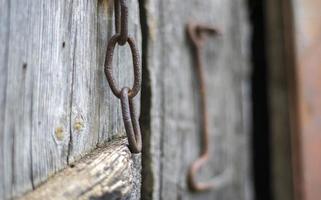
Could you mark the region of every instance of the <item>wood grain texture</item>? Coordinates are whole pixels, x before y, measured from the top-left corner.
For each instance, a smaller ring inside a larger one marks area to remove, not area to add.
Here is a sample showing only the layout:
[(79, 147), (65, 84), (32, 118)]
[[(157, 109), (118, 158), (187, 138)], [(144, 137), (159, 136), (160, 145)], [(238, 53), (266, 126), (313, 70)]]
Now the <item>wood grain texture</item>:
[(305, 1), (301, 0), (287, 0), (283, 5), (283, 11), (287, 14), (284, 19), (285, 23), (284, 29), (286, 30), (285, 43), (287, 56), (290, 60), (287, 64), (290, 69), (290, 89), (292, 89), (289, 99), (290, 105), (291, 135), (293, 162), (294, 193), (295, 199), (299, 199), (310, 200), (319, 199), (321, 195), (321, 171), (319, 170), (321, 167), (321, 130), (321, 70), (320, 66), (321, 44), (321, 15), (320, 11), (321, 7), (321, 2), (316, 0)]
[(49, 180), (34, 191), (18, 199), (21, 200), (38, 200), (47, 199), (54, 200), (58, 199), (61, 200), (96, 199), (94, 200), (103, 199), (115, 200), (118, 199), (139, 199), (139, 193), (134, 198), (132, 195), (135, 181), (141, 179), (133, 175), (141, 168), (136, 166), (134, 160), (137, 159), (137, 155), (133, 155), (134, 159), (127, 146), (127, 139), (119, 139), (107, 144), (109, 145), (105, 148), (99, 148), (93, 152), (87, 155), (73, 166), (66, 169), (50, 178)]
[[(0, 52), (0, 175), (0, 199), (9, 199), (35, 187), (52, 175), (92, 150), (115, 137), (124, 136), (124, 130), (121, 118), (119, 101), (112, 94), (105, 78), (103, 71), (107, 41), (114, 31), (113, 24), (113, 0), (62, 0), (50, 1), (34, 0), (30, 1), (14, 0), (0, 0), (0, 41), (2, 45)], [(132, 72), (130, 51), (128, 45), (124, 48), (116, 49), (115, 62), (115, 75), (121, 85), (130, 84), (132, 80)], [(141, 43), (138, 2), (130, 0), (129, 31), (136, 39), (139, 47)]]
[[(217, 0), (209, 1), (189, 0), (185, 1), (159, 0), (145, 0), (142, 6), (145, 20), (142, 24), (144, 40), (143, 48), (145, 52), (144, 61), (144, 89), (142, 95), (142, 105), (150, 107), (142, 110), (144, 136), (143, 169), (143, 177), (142, 198), (155, 200), (164, 199), (168, 200), (181, 199), (218, 199), (222, 200), (233, 199), (252, 199), (252, 188), (250, 174), (249, 112), (250, 74), (248, 44), (249, 31), (245, 0), (231, 0), (225, 1)], [(223, 32), (221, 36), (214, 38), (208, 38), (204, 55), (206, 70), (206, 82), (207, 86), (210, 120), (210, 149), (211, 153), (210, 160), (199, 175), (199, 180), (209, 180), (216, 175), (224, 173), (223, 178), (219, 183), (218, 187), (209, 192), (199, 193), (192, 193), (187, 186), (187, 171), (189, 166), (198, 156), (200, 152), (200, 128), (199, 101), (193, 56), (189, 40), (186, 35), (186, 25), (190, 20), (208, 24), (218, 27)], [(150, 101), (146, 96), (151, 95)], [(150, 119), (144, 117), (150, 115)]]

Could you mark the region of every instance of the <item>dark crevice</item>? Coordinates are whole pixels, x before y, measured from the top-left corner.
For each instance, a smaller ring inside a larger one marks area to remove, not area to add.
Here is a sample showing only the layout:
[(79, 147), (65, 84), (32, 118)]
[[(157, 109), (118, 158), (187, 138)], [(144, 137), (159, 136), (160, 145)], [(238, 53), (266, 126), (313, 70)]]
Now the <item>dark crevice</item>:
[[(99, 93), (99, 99), (97, 105), (97, 111), (98, 119), (97, 123), (98, 131), (97, 141), (95, 147), (96, 148), (98, 148), (101, 142), (101, 136), (103, 135), (104, 131), (104, 125), (103, 128), (101, 125), (100, 121), (101, 115), (101, 103), (102, 95), (103, 94)], [(96, 5), (96, 24), (97, 22), (96, 31), (96, 37), (95, 44), (98, 50), (102, 47), (99, 41), (99, 35), (100, 31), (99, 18), (101, 3), (103, 2), (99, 1), (98, 1)], [(101, 81), (103, 78), (104, 77), (100, 75), (102, 74), (97, 74), (97, 78), (96, 83), (98, 85), (100, 85)], [(96, 60), (98, 61), (99, 65), (100, 66), (101, 66), (100, 62), (101, 58), (100, 60), (101, 51), (97, 51), (96, 56)], [(102, 127), (102, 129), (101, 131), (101, 127)]]
[(252, 117), (253, 121), (252, 126), (252, 149), (254, 184), (254, 189), (255, 199), (266, 200), (271, 200), (271, 195), (270, 164), (270, 137), (269, 122), (268, 99), (268, 79), (266, 51), (265, 33), (265, 1), (248, 0), (251, 24), (252, 24), (252, 34), (251, 53), (252, 57), (251, 59), (253, 68), (252, 77), (252, 111), (253, 109)]
[(76, 57), (75, 53), (77, 44), (76, 46), (77, 31), (77, 27), (76, 27), (74, 39), (73, 57), (72, 69), (71, 84), (70, 100), (70, 104), (69, 106), (70, 110), (69, 117), (69, 133), (70, 137), (68, 145), (67, 163), (67, 165), (70, 165), (70, 157), (72, 153), (73, 144), (72, 129), (72, 114), (73, 96), (74, 87), (75, 71), (75, 66), (76, 60), (75, 62)]
[[(31, 184), (33, 191), (35, 188), (34, 177), (33, 156), (32, 150), (33, 148), (33, 136), (32, 138), (33, 130), (33, 123), (34, 119), (33, 112), (34, 98), (34, 94), (33, 89), (31, 95), (31, 100), (30, 104), (31, 108), (30, 117), (30, 135), (31, 133), (30, 142), (30, 176)], [(31, 88), (35, 87), (34, 86), (34, 84), (32, 81), (32, 86)]]
[(16, 167), (18, 167), (18, 165), (16, 165), (16, 148), (15, 150), (16, 142), (16, 132), (15, 127), (11, 125), (13, 127), (10, 127), (10, 133), (12, 133), (12, 139), (11, 143), (12, 147), (11, 145), (12, 157), (11, 164), (13, 171), (12, 169), (11, 180), (11, 184), (10, 182), (12, 195), (13, 197), (15, 193), (14, 191), (14, 187), (16, 184), (17, 183), (15, 175), (15, 171), (17, 171)]
[[(166, 118), (165, 97), (165, 92), (166, 94), (165, 87), (165, 81), (159, 81), (158, 79), (158, 84), (161, 89), (160, 94), (160, 107), (162, 114), (161, 113), (160, 126), (160, 130), (159, 132), (160, 136), (160, 140), (158, 141), (160, 144), (160, 155), (159, 160), (160, 158), (159, 165), (159, 175), (158, 173), (159, 181), (159, 199), (163, 199), (163, 192), (164, 184), (163, 186), (164, 168), (164, 164), (161, 160), (163, 160), (165, 156), (165, 149), (164, 145), (165, 145), (164, 131), (166, 126), (165, 122)], [(166, 19), (167, 12), (166, 11), (166, 4), (164, 1), (160, 1), (158, 6), (159, 6), (160, 11), (159, 18), (159, 27), (166, 27), (166, 26), (168, 22)], [(166, 54), (168, 50), (169, 49), (161, 48), (160, 54), (161, 53), (160, 59), (165, 62), (167, 59)], [(165, 34), (160, 34), (160, 44), (164, 44), (166, 43)], [(161, 78), (161, 80), (166, 76), (165, 72), (165, 68), (164, 68), (159, 75)], [(167, 63), (164, 64), (167, 65)]]
[(151, 92), (150, 73), (148, 69), (148, 60), (147, 56), (148, 40), (148, 34), (147, 14), (145, 8), (145, 0), (140, 0), (139, 3), (140, 18), (140, 22), (142, 34), (142, 78), (141, 101), (141, 114), (139, 119), (142, 131), (143, 148), (142, 149), (142, 177), (141, 195), (141, 199), (145, 200), (152, 199), (153, 185), (154, 181), (151, 166), (151, 160), (152, 158), (150, 153), (151, 145), (151, 113), (150, 114), (151, 106)]

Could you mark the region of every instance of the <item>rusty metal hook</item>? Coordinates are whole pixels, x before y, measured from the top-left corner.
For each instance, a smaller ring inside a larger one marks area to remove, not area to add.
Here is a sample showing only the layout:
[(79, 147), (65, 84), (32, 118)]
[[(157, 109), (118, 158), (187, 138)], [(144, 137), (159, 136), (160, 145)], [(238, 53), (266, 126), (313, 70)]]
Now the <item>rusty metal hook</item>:
[(214, 182), (205, 182), (207, 183), (197, 182), (195, 177), (200, 168), (208, 161), (209, 157), (209, 137), (208, 118), (206, 96), (206, 89), (205, 80), (204, 69), (202, 61), (202, 51), (205, 39), (205, 35), (215, 35), (220, 34), (216, 28), (206, 25), (193, 23), (189, 23), (187, 27), (187, 32), (190, 38), (195, 49), (196, 58), (196, 62), (197, 78), (199, 82), (200, 105), (201, 109), (202, 120), (202, 148), (200, 157), (192, 163), (189, 169), (188, 174), (188, 182), (191, 189), (195, 191), (203, 191), (208, 190), (216, 186)]

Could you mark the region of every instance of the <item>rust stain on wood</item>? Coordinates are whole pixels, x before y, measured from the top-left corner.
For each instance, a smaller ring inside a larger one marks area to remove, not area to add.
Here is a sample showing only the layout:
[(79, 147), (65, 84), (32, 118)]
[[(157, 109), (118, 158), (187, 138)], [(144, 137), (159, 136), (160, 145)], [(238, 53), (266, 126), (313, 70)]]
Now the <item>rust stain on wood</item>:
[(64, 138), (64, 131), (62, 127), (57, 127), (55, 130), (55, 136), (58, 141), (62, 141)]

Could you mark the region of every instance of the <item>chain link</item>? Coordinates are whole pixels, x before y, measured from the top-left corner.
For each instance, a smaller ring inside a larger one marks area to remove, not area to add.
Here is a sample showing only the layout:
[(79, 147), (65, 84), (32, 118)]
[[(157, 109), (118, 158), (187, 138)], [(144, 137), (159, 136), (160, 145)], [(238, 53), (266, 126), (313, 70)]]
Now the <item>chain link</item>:
[[(106, 56), (105, 69), (105, 73), (111, 89), (113, 93), (116, 97), (120, 98), (121, 89), (119, 89), (114, 78), (113, 73), (113, 56), (115, 47), (121, 36), (117, 34), (116, 34), (109, 40), (107, 48)], [(136, 46), (135, 41), (132, 37), (128, 37), (127, 41), (130, 47), (132, 54), (134, 73), (134, 81), (132, 89), (129, 90), (129, 98), (134, 98), (139, 92), (141, 88), (141, 76), (140, 57), (139, 52)]]
[[(142, 143), (140, 126), (136, 115), (136, 111), (134, 102), (133, 98), (140, 92), (141, 88), (141, 72), (140, 55), (135, 41), (132, 37), (128, 35), (128, 11), (127, 0), (114, 0), (115, 12), (115, 24), (116, 34), (112, 36), (107, 45), (106, 57), (104, 69), (105, 74), (110, 87), (114, 95), (120, 99), (121, 103), (122, 115), (127, 137), (128, 138), (129, 148), (132, 153), (140, 153), (142, 148)], [(132, 88), (124, 87), (121, 89), (117, 86), (113, 74), (113, 56), (116, 44), (124, 45), (128, 43), (130, 47), (132, 55), (133, 64), (134, 72), (134, 82)]]
[(129, 147), (132, 153), (137, 153), (141, 152), (142, 146), (141, 132), (139, 123), (136, 117), (136, 110), (135, 105), (133, 101), (133, 99), (130, 99), (128, 93), (129, 89), (125, 87), (121, 90), (121, 99), (120, 97), (121, 102), (122, 114), (125, 128), (129, 143)]
[(117, 34), (120, 34), (120, 36), (117, 42), (121, 46), (126, 44), (128, 36), (128, 11), (127, 0), (114, 0), (114, 4), (115, 20), (115, 29)]

